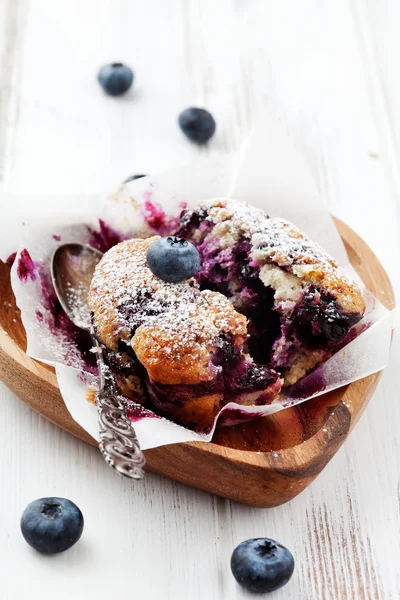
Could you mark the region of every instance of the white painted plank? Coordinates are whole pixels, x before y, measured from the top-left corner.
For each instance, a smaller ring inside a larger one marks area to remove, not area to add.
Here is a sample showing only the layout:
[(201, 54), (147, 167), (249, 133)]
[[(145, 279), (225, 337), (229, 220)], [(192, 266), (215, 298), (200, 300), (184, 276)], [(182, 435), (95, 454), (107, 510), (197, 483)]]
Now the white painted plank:
[(18, 117), (18, 108), (17, 104), (18, 98), (19, 70), (18, 66), (21, 59), (21, 47), (25, 18), (24, 10), (26, 6), (25, 0), (1, 0), (0, 5), (0, 190), (4, 187), (4, 176), (9, 170), (9, 162), (14, 154), (11, 146), (14, 138), (14, 132)]
[[(304, 2), (183, 0), (130, 2), (122, 0), (94, 2), (40, 0), (28, 3), (17, 15), (22, 45), (13, 62), (14, 95), (7, 108), (19, 118), (12, 121), (5, 164), (5, 186), (8, 191), (37, 193), (101, 191), (112, 188), (132, 172), (155, 171), (188, 161), (202, 153), (216, 154), (236, 148), (243, 136), (264, 110), (279, 115), (305, 152), (330, 208), (360, 232), (384, 260), (398, 288), (398, 200), (390, 153), (382, 129), (387, 114), (371, 92), (371, 59), (381, 65), (381, 55), (365, 51), (359, 7), (342, 0), (333, 3), (308, 0)], [(398, 496), (399, 476), (399, 409), (394, 400), (397, 396), (396, 369), (400, 351), (397, 339), (390, 365), (370, 407), (346, 445), (309, 490), (288, 505), (268, 511), (251, 509), (219, 500), (151, 475), (140, 487), (118, 480), (103, 464), (97, 454), (34, 415), (2, 388), (2, 405), (6, 418), (0, 421), (6, 456), (0, 468), (1, 480), (11, 495), (0, 495), (0, 513), (10, 515), (0, 534), (0, 548), (5, 548), (8, 573), (23, 562), (25, 578), (6, 578), (10, 598), (29, 592), (31, 598), (52, 598), (39, 581), (39, 576), (48, 577), (60, 600), (93, 585), (99, 598), (128, 589), (144, 598), (249, 598), (238, 588), (229, 571), (229, 556), (235, 544), (251, 536), (272, 536), (291, 547), (298, 563), (292, 583), (274, 596), (291, 600), (399, 598), (400, 586), (397, 566), (400, 556)], [(27, 500), (48, 493), (66, 494), (81, 504), (87, 518), (86, 536), (74, 551), (49, 563), (33, 555), (15, 534), (19, 515)], [(176, 113), (191, 103), (208, 106), (217, 117), (218, 133), (208, 150), (199, 150), (187, 143), (176, 126)], [(132, 94), (118, 100), (104, 97), (95, 80), (96, 69), (103, 63), (121, 59), (132, 64), (138, 77)], [(107, 569), (108, 546), (118, 547), (111, 563), (132, 576), (112, 586), (113, 576)], [(368, 25), (375, 32), (374, 18)]]
[(371, 0), (359, 0), (356, 4), (356, 8), (363, 19), (365, 42), (374, 58), (371, 68), (375, 71), (376, 83), (381, 89), (382, 101), (386, 106), (389, 129), (389, 135), (392, 140), (397, 168), (400, 164), (399, 150), (400, 146), (400, 114), (398, 109), (400, 101), (400, 75), (397, 58), (399, 54), (400, 43), (398, 33), (398, 28), (400, 21), (400, 4), (395, 0), (382, 0), (378, 3)]

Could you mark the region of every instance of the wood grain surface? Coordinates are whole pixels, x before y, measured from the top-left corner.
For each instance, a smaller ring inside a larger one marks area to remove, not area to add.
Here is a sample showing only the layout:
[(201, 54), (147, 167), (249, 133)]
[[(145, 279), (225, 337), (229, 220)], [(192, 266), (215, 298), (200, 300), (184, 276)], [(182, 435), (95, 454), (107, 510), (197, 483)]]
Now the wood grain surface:
[[(280, 117), (307, 158), (328, 208), (362, 236), (388, 271), (396, 292), (400, 292), (399, 250), (400, 198), (399, 172), (400, 136), (399, 3), (394, 0), (285, 1), (267, 0), (137, 0), (0, 0), (0, 184), (6, 192), (37, 194), (37, 202), (47, 193), (72, 193), (113, 191), (118, 183), (134, 172), (156, 172), (205, 155), (214, 156), (236, 148), (257, 118), (267, 111)], [(0, 533), (2, 597), (7, 600), (94, 597), (100, 600), (134, 594), (145, 599), (231, 600), (250, 597), (237, 586), (229, 571), (229, 557), (236, 543), (253, 536), (268, 535), (287, 545), (296, 557), (296, 569), (291, 583), (273, 596), (278, 600), (397, 600), (400, 596), (400, 493), (398, 371), (400, 344), (395, 332), (390, 362), (367, 410), (349, 439), (314, 483), (292, 502), (272, 510), (253, 509), (200, 492), (151, 473), (140, 486), (116, 477), (93, 448), (52, 426), (1, 386)], [(20, 514), (29, 500), (48, 494), (65, 495), (79, 504), (85, 515), (85, 535), (74, 549), (49, 561), (31, 552), (17, 532)], [(176, 114), (193, 103), (209, 107), (218, 121), (217, 135), (208, 148), (199, 149), (187, 143), (176, 127)], [(133, 92), (119, 102), (103, 96), (96, 83), (97, 67), (115, 60), (127, 61), (137, 72)]]
[[(208, 492), (256, 507), (271, 508), (292, 500), (314, 480), (342, 445), (365, 409), (382, 374), (376, 373), (363, 379), (279, 413), (236, 426), (217, 429), (212, 443), (197, 442), (174, 444), (145, 451), (147, 469)], [(0, 306), (0, 379), (21, 399), (40, 414), (64, 430), (95, 446), (95, 441), (74, 421), (67, 411), (58, 388), (54, 370), (25, 355), (26, 340), (20, 314), (11, 288), (9, 266), (0, 262), (0, 295), (4, 302)], [(384, 292), (384, 302), (388, 309), (394, 309), (393, 292), (385, 271), (365, 243), (347, 226), (336, 219), (336, 223), (344, 241), (352, 263), (370, 291), (375, 294)]]

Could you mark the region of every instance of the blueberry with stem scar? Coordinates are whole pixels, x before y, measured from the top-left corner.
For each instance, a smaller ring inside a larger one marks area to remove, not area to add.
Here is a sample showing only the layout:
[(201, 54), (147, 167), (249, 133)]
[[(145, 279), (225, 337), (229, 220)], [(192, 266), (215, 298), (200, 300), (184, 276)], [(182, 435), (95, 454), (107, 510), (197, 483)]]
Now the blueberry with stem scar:
[(238, 545), (234, 551), (231, 558), (231, 569), (234, 576), (238, 583), (247, 590), (258, 593), (262, 593), (271, 592), (280, 588), (286, 584), (290, 579), (294, 570), (294, 560), (292, 555), (289, 550), (274, 540), (267, 538), (253, 538), (245, 541)]
[(114, 63), (103, 66), (99, 71), (98, 76), (98, 80), (101, 86), (108, 95), (115, 96), (119, 96), (127, 92), (131, 86), (134, 78), (134, 75), (132, 69), (122, 63)]
[(216, 124), (212, 115), (206, 110), (201, 108), (191, 107), (180, 113), (178, 120), (179, 125), (183, 133), (192, 141), (199, 144), (204, 144), (209, 141), (214, 134), (216, 129)]
[(84, 521), (82, 513), (78, 507), (72, 502), (64, 498), (52, 497), (38, 499), (28, 504), (22, 515), (20, 524), (23, 536), (29, 545), (39, 552), (46, 554), (52, 554), (64, 551), (73, 546), (80, 538), (82, 534), (84, 525)]
[(194, 276), (200, 268), (200, 256), (196, 248), (189, 241), (173, 236), (158, 239), (147, 248), (147, 262), (152, 273), (164, 281), (174, 283), (180, 282), (188, 279)]

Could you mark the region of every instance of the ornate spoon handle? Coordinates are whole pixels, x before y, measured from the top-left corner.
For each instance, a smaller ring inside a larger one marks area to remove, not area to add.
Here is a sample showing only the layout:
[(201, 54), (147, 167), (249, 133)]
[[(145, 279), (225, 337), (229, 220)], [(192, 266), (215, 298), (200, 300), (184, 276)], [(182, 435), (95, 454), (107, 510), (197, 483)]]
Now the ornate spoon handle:
[(106, 462), (124, 476), (135, 479), (140, 479), (144, 477), (144, 471), (145, 459), (132, 424), (127, 414), (126, 402), (122, 396), (118, 394), (112, 375), (108, 367), (104, 362), (102, 350), (92, 335), (97, 354), (97, 359), (100, 377), (100, 389), (97, 395), (97, 403), (100, 441), (99, 448)]

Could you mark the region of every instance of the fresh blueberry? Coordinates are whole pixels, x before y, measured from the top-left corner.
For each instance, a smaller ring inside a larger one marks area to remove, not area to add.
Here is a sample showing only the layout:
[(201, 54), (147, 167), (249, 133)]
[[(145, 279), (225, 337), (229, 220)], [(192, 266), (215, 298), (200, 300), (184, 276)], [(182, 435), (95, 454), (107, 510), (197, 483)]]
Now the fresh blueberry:
[(55, 497), (39, 498), (28, 505), (22, 515), (20, 524), (22, 533), (26, 541), (36, 550), (42, 553), (48, 554), (52, 554), (64, 551), (70, 548), (80, 539), (84, 525), (84, 521), (82, 513), (78, 507), (68, 499)]
[(128, 177), (128, 178), (123, 181), (124, 184), (146, 176), (145, 174), (136, 174)]
[(206, 109), (192, 107), (187, 109), (180, 113), (178, 120), (179, 125), (184, 134), (192, 141), (201, 144), (208, 142), (214, 134), (216, 129), (216, 124), (212, 115)]
[(196, 248), (189, 242), (181, 238), (170, 236), (165, 238), (161, 238), (154, 242), (148, 247), (147, 254), (147, 262), (150, 269), (156, 276), (165, 281), (175, 283), (191, 278), (196, 274), (200, 266), (200, 256)]
[(134, 76), (131, 68), (121, 63), (113, 63), (104, 66), (99, 70), (98, 77), (99, 82), (107, 94), (114, 96), (118, 96), (123, 94), (128, 91), (132, 84)]
[(231, 570), (237, 582), (249, 591), (261, 593), (271, 592), (280, 588), (286, 584), (292, 576), (294, 569), (294, 560), (292, 555), (289, 550), (272, 539), (264, 538), (254, 538), (243, 542), (236, 547), (231, 558)]

